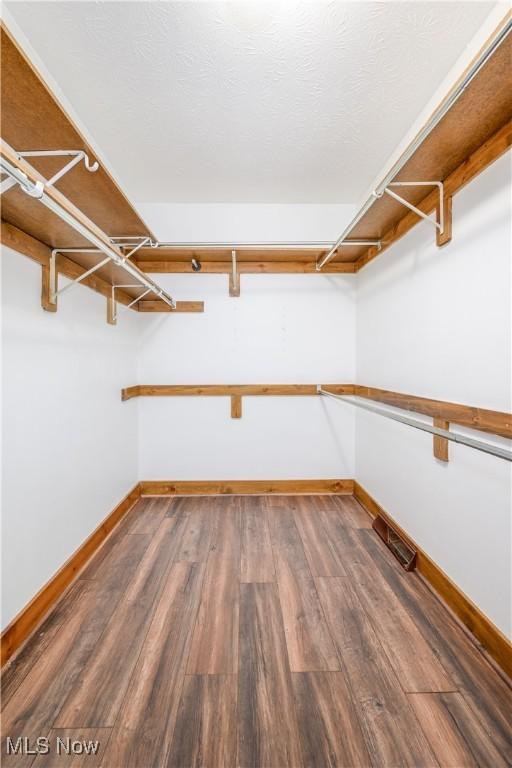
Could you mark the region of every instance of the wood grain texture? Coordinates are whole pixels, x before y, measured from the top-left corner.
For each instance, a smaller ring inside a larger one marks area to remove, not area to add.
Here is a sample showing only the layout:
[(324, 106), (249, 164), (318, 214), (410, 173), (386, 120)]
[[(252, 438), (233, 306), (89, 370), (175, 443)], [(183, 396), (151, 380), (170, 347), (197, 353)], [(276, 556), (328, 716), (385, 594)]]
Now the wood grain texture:
[(344, 526), (357, 529), (370, 529), (372, 526), (372, 520), (365, 508), (358, 502), (354, 496), (347, 496), (343, 497), (337, 496), (333, 497), (336, 506), (338, 507), (341, 513), (341, 518)]
[(168, 768), (221, 768), (236, 765), (236, 723), (237, 701), (237, 677), (233, 675), (220, 675), (190, 676), (186, 675), (184, 682), (176, 726), (167, 764)]
[(135, 305), (139, 312), (162, 313), (204, 313), (204, 301), (176, 301), (176, 306), (174, 309), (168, 304), (162, 300), (142, 300)]
[(240, 659), (238, 701), (238, 732), (237, 765), (252, 768), (271, 766), (298, 768), (303, 767), (290, 672), (287, 660), (286, 647), (282, 618), (276, 584), (241, 584), (240, 629)]
[[(130, 532), (139, 517), (144, 519), (155, 500), (144, 497), (127, 513), (86, 568), (48, 616), (39, 629), (4, 670), (3, 749), (10, 738), (89, 732), (80, 725), (70, 731), (57, 726), (68, 724), (68, 712), (86, 722), (112, 724), (102, 760), (103, 767), (152, 768), (159, 766), (293, 766), (407, 766), (470, 765), (497, 766), (512, 764), (512, 689), (417, 573), (406, 573), (372, 530), (361, 526), (360, 507), (334, 495), (273, 497), (235, 496), (165, 498), (166, 511), (158, 527), (144, 534)], [(339, 669), (331, 671), (291, 672), (283, 615), (291, 610), (281, 601), (277, 582), (240, 583), (244, 545), (243, 517), (248, 511), (255, 530), (248, 533), (248, 569), (256, 573), (255, 550), (265, 559), (268, 548), (267, 516), (274, 519), (270, 541), (274, 555), (277, 541), (297, 589), (292, 614), (292, 641), (303, 659), (313, 645), (316, 656), (326, 657), (322, 631), (312, 627), (315, 614), (331, 634)], [(332, 557), (339, 557), (347, 576), (316, 577), (314, 601), (308, 593), (311, 576), (303, 546), (323, 550), (326, 538), (333, 540)], [(235, 671), (186, 676), (193, 642), (201, 649), (198, 657)], [(407, 693), (403, 690), (436, 682), (442, 669), (455, 690), (437, 693)], [(294, 522), (297, 511), (321, 522), (321, 534), (304, 526), (300, 537)], [(3, 765), (31, 766), (33, 755), (6, 756)], [(205, 607), (204, 637), (196, 636), (200, 603)], [(202, 562), (176, 562), (179, 555), (201, 558)]]
[[(1, 34), (1, 49), (2, 87), (1, 100), (2, 122), (2, 137), (19, 151), (33, 148), (40, 149), (63, 149), (84, 150), (94, 160), (94, 152), (34, 66), (28, 59), (3, 24)], [(60, 189), (102, 227), (112, 234), (141, 235), (151, 234), (147, 227), (108, 172), (103, 167), (91, 175), (80, 166), (75, 168), (58, 182)], [(65, 163), (65, 158), (32, 158), (33, 162), (45, 172), (52, 173)]]
[(336, 768), (344, 766), (370, 767), (372, 765), (357, 713), (343, 672), (326, 673), (321, 671), (313, 673), (293, 673), (292, 677), (303, 761), (305, 766), (318, 766), (324, 768)]
[(1, 673), (1, 699), (2, 709), (6, 706), (15, 691), (24, 679), (34, 668), (41, 656), (49, 649), (57, 634), (70, 617), (76, 603), (87, 588), (87, 583), (80, 579), (69, 587), (37, 629), (33, 632), (19, 650), (4, 666)]
[(87, 583), (87, 588), (76, 605), (63, 631), (57, 634), (49, 649), (41, 656), (33, 674), (28, 675), (14, 693), (3, 712), (2, 725), (2, 765), (22, 768), (31, 764), (33, 756), (5, 755), (6, 738), (16, 739), (20, 736), (28, 737), (32, 740), (48, 734), (66, 695), (73, 686), (108, 622), (122, 593), (131, 579), (149, 542), (146, 536), (127, 536), (121, 541), (115, 554), (103, 568), (101, 581)]
[(34, 768), (101, 768), (105, 751), (110, 737), (111, 730), (107, 728), (91, 728), (89, 729), (52, 729), (48, 735), (50, 752), (46, 755), (38, 755), (33, 762)]
[(393, 526), (397, 529), (411, 547), (417, 551), (416, 569), (432, 588), (477, 639), (509, 677), (512, 676), (512, 645), (508, 639), (478, 608), (440, 568), (369, 494), (359, 483), (355, 482), (354, 487), (355, 496), (372, 518), (379, 514)]
[[(354, 564), (350, 565), (351, 585), (376, 633), (394, 671), (404, 691), (409, 692), (456, 691), (456, 685), (443, 668), (435, 654), (418, 629), (416, 623), (395, 595), (380, 571), (370, 557), (364, 565)], [(372, 534), (366, 531), (361, 533), (365, 542)]]
[(405, 410), (424, 414), (431, 417), (441, 419), (473, 429), (508, 438), (512, 438), (512, 414), (484, 409), (477, 407), (439, 400), (435, 400), (361, 385), (355, 385), (355, 396), (361, 397), (390, 405)]
[(438, 760), (440, 766), (449, 768), (506, 768), (507, 763), (498, 751), (479, 720), (471, 710), (459, 692), (449, 693), (415, 694), (410, 696), (409, 700)]
[(2, 665), (8, 660), (35, 628), (45, 615), (62, 595), (68, 586), (102, 543), (111, 531), (141, 495), (137, 484), (125, 497), (64, 564), (50, 580), (36, 595), (30, 602), (11, 622), (3, 632), (1, 638), (1, 653)]
[(389, 552), (375, 536), (360, 532), (368, 552), (395, 593), (414, 620), (425, 639), (434, 650), (440, 661), (488, 732), (492, 733), (494, 744), (505, 759), (512, 764), (512, 741), (510, 725), (510, 713), (512, 709), (512, 691), (509, 679), (505, 679), (495, 672), (489, 661), (470, 635), (463, 631), (457, 621), (438, 598), (416, 574), (407, 574), (401, 570)]
[(279, 593), (291, 670), (295, 672), (308, 671), (335, 671), (341, 669), (329, 631), (321, 608), (313, 578), (309, 569), (299, 533), (295, 524), (292, 510), (285, 508), (272, 508), (269, 513), (269, 521)]
[(345, 576), (346, 572), (343, 563), (343, 556), (329, 532), (325, 523), (328, 517), (325, 510), (312, 510), (306, 500), (302, 500), (298, 497), (293, 507), (295, 523), (298, 529), (311, 572), (313, 576)]
[(275, 573), (273, 555), (268, 522), (268, 514), (263, 497), (243, 497), (241, 501), (241, 579), (242, 583), (261, 582), (273, 582), (275, 578)]
[[(445, 438), (434, 434), (433, 439), (433, 452), (436, 459), (446, 462), (449, 462), (449, 441)], [(439, 418), (433, 418), (433, 426), (439, 429), (448, 430), (449, 428), (449, 422)]]
[(165, 765), (172, 740), (186, 665), (190, 636), (197, 612), (204, 571), (204, 564), (182, 562), (172, 566), (157, 607), (136, 667), (110, 740), (104, 762), (104, 766), (122, 766), (126, 768), (136, 768)]
[(239, 395), (231, 395), (230, 399), (231, 403), (231, 418), (238, 418), (238, 419), (242, 417), (242, 397)]
[(102, 638), (101, 646), (87, 663), (66, 700), (54, 724), (58, 728), (110, 727), (114, 725), (152, 617), (154, 605), (160, 594), (170, 565), (178, 548), (185, 521), (183, 517), (167, 517), (162, 522), (152, 539), (125, 594), (114, 612)]
[[(260, 253), (251, 254), (252, 261), (238, 263), (239, 274), (288, 274), (292, 273), (305, 274), (319, 274), (316, 268), (316, 259), (309, 258), (307, 262), (298, 260), (297, 255), (294, 261), (282, 261), (283, 252), (278, 250), (272, 260), (268, 254), (262, 259)], [(141, 253), (144, 249), (138, 252), (137, 264), (145, 273), (193, 273), (190, 260), (183, 260), (182, 254), (172, 257), (161, 248), (158, 252), (158, 259), (155, 259), (155, 253)], [(206, 259), (201, 257), (202, 272), (209, 274), (231, 274), (231, 262), (212, 260), (214, 252), (206, 253)], [(331, 262), (321, 270), (326, 273), (341, 274), (350, 274), (355, 272), (355, 263)], [(318, 255), (324, 255), (320, 251)]]
[(130, 534), (152, 534), (158, 529), (166, 515), (169, 505), (169, 500), (164, 498), (155, 498), (150, 500), (148, 504), (144, 507), (144, 513), (135, 515), (133, 521), (127, 531)]
[(50, 269), (49, 265), (43, 264), (41, 268), (41, 305), (44, 310), (51, 312), (57, 312), (57, 297), (52, 303), (51, 299), (52, 293), (56, 290), (56, 286), (51, 284), (56, 281), (51, 280), (50, 273)]
[(140, 486), (141, 494), (145, 496), (152, 495), (156, 496), (193, 495), (231, 495), (250, 494), (261, 495), (278, 494), (282, 495), (302, 493), (307, 494), (351, 494), (353, 490), (354, 480), (348, 479), (301, 480), (270, 480), (184, 481), (141, 481)]
[(239, 601), (240, 579), (240, 512), (222, 503), (216, 511), (216, 523), (213, 534), (212, 546), (207, 561), (205, 578), (195, 627), (191, 642), (187, 674), (223, 674), (236, 673), (238, 669)]
[[(215, 521), (210, 506), (210, 499), (193, 498), (179, 499), (179, 502), (186, 502), (186, 504), (178, 504), (178, 514), (183, 513), (187, 514), (187, 522), (176, 557), (176, 561), (199, 562), (205, 562), (209, 553), (213, 527)], [(201, 503), (206, 501), (207, 504)]]
[(317, 578), (316, 582), (323, 607), (354, 697), (371, 757), (376, 766), (435, 766), (436, 762), (419, 724), (397, 679), (391, 670), (382, 646), (351, 586), (349, 579), (339, 578)]
[[(461, 404), (427, 398), (355, 384), (321, 384), (321, 388), (334, 394), (353, 395), (383, 403), (405, 410), (424, 414), (437, 419), (508, 438), (512, 438), (512, 414)], [(300, 385), (289, 384), (285, 385), (135, 385), (121, 390), (122, 401), (141, 396), (230, 396), (317, 396), (317, 385)], [(288, 493), (294, 493), (294, 488), (289, 488)]]
[[(142, 384), (122, 389), (122, 399), (126, 400), (137, 396), (170, 396), (174, 397), (185, 396), (224, 396), (228, 397), (235, 396), (318, 396), (317, 384), (243, 384), (187, 385), (183, 384), (175, 385), (146, 385)], [(320, 386), (324, 389), (335, 394), (354, 394), (354, 385), (340, 384), (326, 384)]]
[[(48, 267), (51, 253), (51, 248), (23, 231), (1, 219), (0, 240), (2, 244), (26, 256), (39, 264), (44, 268)], [(87, 269), (63, 254), (59, 254), (57, 260), (57, 272), (70, 279), (76, 279)], [(81, 284), (108, 298), (111, 296), (111, 285), (94, 273), (90, 277), (82, 279)], [(129, 304), (134, 298), (120, 288), (116, 293), (116, 300), (125, 305)], [(51, 304), (48, 311), (53, 311)]]
[[(473, 145), (473, 150), (460, 157), (460, 164), (446, 176), (428, 176), (444, 181), (444, 192), (449, 199), (475, 178), (509, 149), (512, 142), (512, 125), (509, 112), (506, 122), (496, 126), (496, 132), (480, 141), (480, 144)], [(365, 227), (374, 226), (373, 230), (366, 230), (366, 237), (375, 236), (379, 231), (382, 249), (372, 246), (360, 255), (355, 262), (356, 271), (358, 271), (410, 231), (421, 219), (413, 211), (405, 214), (398, 209), (381, 203), (372, 213), (373, 223), (368, 215), (351, 233), (355, 238), (358, 229), (361, 233)], [(425, 214), (429, 214), (435, 209), (438, 202), (437, 189), (421, 199), (408, 198)], [(403, 174), (403, 179), (408, 178)], [(402, 174), (407, 172), (403, 169)], [(480, 105), (478, 111), (482, 110)]]

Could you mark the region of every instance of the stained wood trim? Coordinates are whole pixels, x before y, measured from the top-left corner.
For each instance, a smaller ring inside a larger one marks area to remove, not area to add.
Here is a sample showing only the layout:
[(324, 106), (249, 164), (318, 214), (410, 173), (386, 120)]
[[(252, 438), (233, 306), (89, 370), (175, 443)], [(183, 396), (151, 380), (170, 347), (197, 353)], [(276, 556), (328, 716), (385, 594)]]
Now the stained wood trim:
[[(0, 240), (4, 246), (8, 247), (42, 265), (43, 269), (49, 265), (51, 250), (47, 245), (7, 222), (2, 219), (0, 233)], [(63, 254), (58, 254), (57, 261), (57, 269), (59, 273), (70, 279), (76, 279), (87, 270)], [(93, 274), (80, 283), (108, 298), (111, 297), (112, 286), (101, 278)], [(116, 291), (116, 301), (127, 306), (134, 298), (121, 289)]]
[(205, 481), (140, 481), (141, 496), (175, 496), (250, 494), (262, 495), (273, 494), (352, 494), (354, 483), (353, 479), (318, 479), (302, 480), (247, 480), (219, 481), (215, 480)]
[(238, 418), (238, 419), (242, 417), (242, 399), (240, 395), (231, 395), (231, 418)]
[[(361, 385), (345, 384), (321, 384), (322, 389), (336, 394), (355, 395), (410, 411), (420, 413), (445, 422), (451, 422), (480, 431), (512, 439), (512, 414), (460, 404), (420, 397)], [(121, 390), (122, 401), (141, 396), (230, 396), (234, 395), (245, 396), (311, 396), (317, 394), (317, 384), (261, 384), (231, 385), (222, 384), (208, 385), (135, 385)]]
[(172, 309), (167, 303), (161, 300), (141, 300), (136, 306), (140, 312), (156, 312), (160, 313), (164, 312), (181, 313), (204, 313), (204, 301), (176, 301), (176, 308)]
[(24, 159), (19, 157), (13, 148), (6, 142), (2, 139), (0, 142), (0, 153), (5, 159), (25, 173), (28, 179), (32, 182), (41, 181), (44, 185), (44, 193), (68, 213), (80, 222), (81, 225), (90, 233), (100, 240), (113, 251), (122, 259), (123, 255), (119, 248), (111, 243), (107, 235), (89, 218), (55, 187), (47, 185), (44, 177), (28, 163)]
[(50, 276), (50, 266), (44, 263), (41, 267), (42, 272), (41, 293), (41, 305), (44, 310), (52, 312), (57, 312), (57, 301), (53, 302), (50, 299), (52, 291), (55, 286), (50, 285), (53, 281)]
[[(444, 198), (443, 208), (444, 216), (444, 225), (442, 235), (438, 229), (436, 229), (436, 243), (438, 247), (442, 247), (451, 241), (452, 237), (452, 211), (453, 195), (445, 195)], [(440, 216), (440, 206), (438, 203), (437, 208), (437, 219), (439, 222)]]
[(366, 490), (358, 482), (354, 480), (354, 496), (373, 519), (379, 514), (394, 527), (411, 547), (417, 552), (416, 569), (437, 594), (484, 647), (489, 654), (506, 673), (510, 677), (512, 677), (512, 645), (507, 638), (480, 610), (443, 571), (394, 520)]
[[(101, 167), (99, 173), (106, 176), (108, 184), (104, 192), (108, 199), (117, 208), (121, 205), (130, 216), (123, 231), (127, 234), (148, 235), (155, 239), (153, 234), (141, 216), (134, 209), (130, 201), (95, 150), (69, 115), (40, 73), (8, 28), (4, 20), (0, 20), (0, 27), (3, 47), (7, 49), (6, 56), (11, 50), (16, 53), (19, 62), (15, 70), (14, 87), (30, 95), (32, 111), (31, 117), (42, 114), (51, 116), (51, 120), (46, 120), (42, 143), (38, 141), (38, 149), (53, 149), (61, 147), (69, 148), (70, 140), (73, 149), (83, 149), (93, 159), (99, 159)], [(4, 132), (6, 122), (18, 133), (20, 124), (19, 114), (23, 115), (23, 105), (16, 104), (16, 112), (7, 116), (4, 108), (2, 125)], [(77, 141), (71, 139), (72, 134), (76, 135)], [(95, 184), (96, 195), (98, 190)]]
[[(136, 385), (122, 389), (121, 393), (123, 401), (140, 396), (230, 396), (234, 395), (245, 396), (308, 396), (317, 394), (317, 384), (262, 384), (254, 385), (249, 385)], [(335, 394), (354, 394), (354, 386), (347, 384), (325, 384), (322, 388)]]
[[(444, 193), (448, 201), (445, 205), (448, 206), (448, 229), (438, 244), (443, 244), (448, 241), (447, 236), (451, 236), (451, 198), (509, 149), (512, 144), (512, 120), (508, 122), (474, 152), (444, 180)], [(422, 220), (413, 212), (409, 212), (387, 230), (381, 238), (381, 249), (371, 246), (355, 263), (355, 271), (358, 271), (396, 242)], [(425, 214), (430, 214), (436, 207), (438, 203), (438, 193), (437, 189), (430, 193), (416, 206)]]
[[(331, 273), (338, 274), (350, 274), (356, 271), (355, 262), (330, 262), (319, 273), (316, 269), (316, 261), (307, 262), (297, 261), (275, 261), (268, 260), (264, 261), (251, 262), (237, 261), (237, 269), (239, 274), (284, 274), (288, 273), (319, 274)], [(134, 261), (140, 269), (146, 273), (193, 273), (190, 261), (154, 260), (148, 261), (140, 259)], [(231, 275), (232, 265), (227, 261), (210, 261), (201, 259), (201, 273), (224, 274)]]
[[(435, 458), (445, 462), (449, 462), (449, 443), (448, 439), (434, 434), (433, 439), (433, 451)], [(449, 422), (439, 418), (434, 418), (433, 423), (434, 427), (445, 430), (449, 430)]]
[(354, 392), (356, 396), (380, 402), (406, 410), (419, 413), (480, 431), (512, 439), (512, 414), (444, 401), (431, 399), (360, 385), (355, 385)]
[(3, 632), (1, 636), (1, 665), (5, 663), (20, 646), (42, 620), (87, 563), (112, 530), (138, 499), (142, 493), (138, 483), (80, 546), (46, 584), (41, 589), (24, 609), (17, 615)]

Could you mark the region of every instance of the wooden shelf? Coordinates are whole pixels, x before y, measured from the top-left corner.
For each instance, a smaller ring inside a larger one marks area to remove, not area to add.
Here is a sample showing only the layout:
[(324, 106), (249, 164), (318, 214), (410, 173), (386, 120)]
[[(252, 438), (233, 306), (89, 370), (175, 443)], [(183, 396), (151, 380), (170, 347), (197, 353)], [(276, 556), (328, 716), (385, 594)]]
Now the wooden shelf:
[(150, 385), (140, 384), (121, 389), (121, 397), (123, 401), (138, 397), (192, 397), (196, 396), (217, 397), (274, 396), (318, 396), (318, 388), (335, 395), (351, 395), (386, 404), (400, 409), (423, 414), (437, 420), (443, 420), (446, 430), (451, 422), (472, 429), (512, 439), (512, 414), (461, 404), (427, 398), (355, 384), (219, 384), (207, 385), (167, 384)]
[[(458, 100), (415, 152), (393, 181), (441, 181), (445, 183), (446, 196), (450, 198), (505, 152), (511, 146), (512, 134), (512, 35), (509, 34), (471, 82)], [(375, 246), (342, 246), (328, 264), (323, 267), (322, 272), (356, 272), (402, 236), (422, 219), (389, 196), (385, 195), (377, 200), (349, 234), (347, 240), (382, 240), (382, 247), (379, 251)], [(192, 257), (200, 258), (205, 272), (231, 272), (230, 250), (199, 248), (163, 249), (157, 251), (150, 249), (141, 250), (136, 256), (141, 269), (150, 272), (191, 272), (190, 262)], [(315, 264), (328, 251), (324, 250), (241, 250), (236, 253), (240, 273), (277, 272), (315, 272)], [(436, 194), (417, 186), (417, 188), (400, 188), (400, 195), (426, 213), (431, 213), (437, 202)]]
[[(472, 80), (460, 98), (416, 151), (394, 181), (444, 181), (449, 198), (510, 147), (512, 139), (512, 35), (509, 35)], [(2, 91), (2, 138), (16, 150), (41, 149), (83, 149), (95, 160), (94, 152), (3, 26), (1, 36)], [(58, 189), (108, 235), (154, 236), (104, 168), (92, 174), (79, 165), (58, 182)], [(352, 273), (359, 270), (420, 221), (419, 217), (385, 194), (378, 199), (350, 233), (348, 239), (381, 239), (383, 247), (379, 252), (374, 246), (343, 246), (322, 271), (332, 273)], [(87, 243), (49, 211), (16, 189), (11, 189), (3, 198), (3, 219), (49, 247), (82, 247)], [(136, 256), (136, 264), (146, 273), (191, 272), (191, 258), (202, 261), (202, 272), (230, 274), (231, 270), (231, 248), (184, 247), (180, 248), (139, 249)], [(239, 273), (315, 273), (316, 262), (326, 253), (326, 249), (282, 248), (273, 249), (247, 248), (236, 251)], [(400, 194), (428, 214), (436, 205), (436, 194), (425, 194), (424, 188), (400, 188)], [(62, 160), (35, 158), (31, 162), (46, 177), (56, 170)], [(95, 255), (75, 254), (72, 259), (81, 267), (88, 268), (94, 263)], [(108, 283), (117, 280), (114, 267), (108, 266), (97, 275)]]
[[(1, 126), (2, 139), (17, 151), (38, 150), (84, 150), (93, 162), (96, 158), (94, 152), (2, 23), (0, 31), (0, 48), (2, 79), (0, 105), (2, 117)], [(105, 234), (109, 236), (129, 235), (154, 237), (113, 179), (100, 163), (100, 169), (94, 173), (88, 172), (81, 163), (76, 166), (56, 184), (56, 188)], [(89, 243), (47, 208), (25, 194), (18, 188), (12, 188), (2, 196), (2, 221), (12, 226), (9, 231), (3, 226), (3, 232), (18, 230), (49, 248), (91, 247)], [(126, 273), (112, 263), (97, 271), (94, 279), (100, 284), (127, 283)], [(48, 178), (66, 163), (66, 158), (30, 158), (30, 164), (44, 177)], [(64, 262), (73, 264), (75, 270), (88, 269), (100, 260), (96, 254), (77, 254), (58, 257)], [(127, 289), (124, 293), (125, 303), (137, 295), (137, 290)]]

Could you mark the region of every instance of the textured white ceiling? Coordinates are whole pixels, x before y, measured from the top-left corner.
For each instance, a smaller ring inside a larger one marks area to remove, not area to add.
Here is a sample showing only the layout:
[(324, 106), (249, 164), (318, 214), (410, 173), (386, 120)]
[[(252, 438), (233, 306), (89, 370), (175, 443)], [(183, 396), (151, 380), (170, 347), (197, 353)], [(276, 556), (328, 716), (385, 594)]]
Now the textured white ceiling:
[(6, 7), (92, 136), (131, 199), (142, 202), (352, 202), (360, 197), (492, 8), (494, 3), (466, 2), (123, 2), (5, 2)]

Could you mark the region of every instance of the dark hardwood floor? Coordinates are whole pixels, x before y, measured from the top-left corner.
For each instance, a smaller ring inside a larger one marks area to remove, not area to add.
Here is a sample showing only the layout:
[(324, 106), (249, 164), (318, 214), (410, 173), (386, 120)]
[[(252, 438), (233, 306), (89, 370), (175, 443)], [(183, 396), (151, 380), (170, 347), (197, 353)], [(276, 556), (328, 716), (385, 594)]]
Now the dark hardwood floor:
[[(352, 497), (337, 496), (143, 498), (131, 509), (53, 611), (7, 667), (2, 677), (2, 766), (118, 768), (270, 768), (397, 767), (498, 768), (512, 765), (512, 690), (416, 574), (403, 571), (370, 528), (369, 517)], [(34, 754), (38, 736), (49, 740), (49, 754)], [(8, 739), (31, 749), (8, 755)]]

